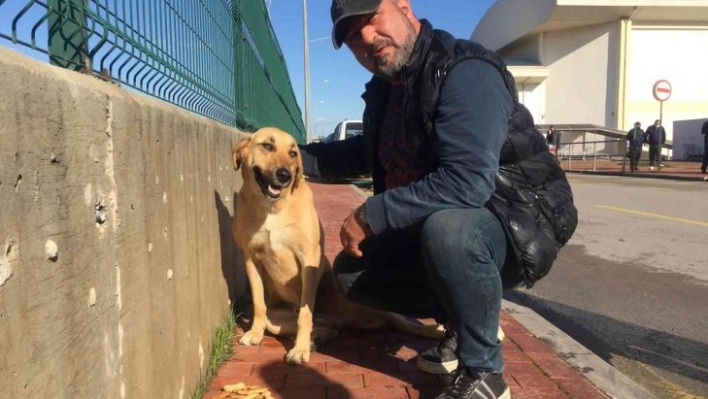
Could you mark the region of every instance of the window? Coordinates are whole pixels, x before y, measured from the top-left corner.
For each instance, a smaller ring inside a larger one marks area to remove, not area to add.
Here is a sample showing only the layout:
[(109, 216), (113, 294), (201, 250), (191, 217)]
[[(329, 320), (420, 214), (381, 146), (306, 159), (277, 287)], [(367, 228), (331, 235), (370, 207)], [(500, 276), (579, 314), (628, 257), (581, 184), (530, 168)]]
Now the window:
[(346, 139), (363, 133), (363, 123), (359, 122), (355, 122), (357, 123), (347, 123), (346, 127), (345, 138)]

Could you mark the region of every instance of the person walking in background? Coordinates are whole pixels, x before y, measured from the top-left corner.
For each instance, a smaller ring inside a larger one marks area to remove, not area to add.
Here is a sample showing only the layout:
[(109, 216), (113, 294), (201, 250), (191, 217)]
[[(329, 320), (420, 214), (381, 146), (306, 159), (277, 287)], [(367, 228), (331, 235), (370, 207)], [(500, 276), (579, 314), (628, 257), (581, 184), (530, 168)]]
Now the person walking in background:
[(666, 140), (666, 135), (664, 127), (661, 125), (661, 121), (657, 119), (654, 124), (647, 129), (646, 134), (646, 141), (649, 145), (649, 150), (650, 170), (654, 170), (655, 165), (658, 168), (665, 166), (660, 161), (661, 153), (661, 149)]
[(546, 134), (546, 140), (549, 146), (549, 150), (557, 156), (558, 154), (558, 149), (560, 142), (560, 133), (556, 130), (554, 125), (551, 125), (549, 129)]
[(626, 139), (628, 142), (628, 149), (629, 147), (628, 155), (630, 163), (630, 171), (633, 172), (638, 170), (638, 165), (641, 158), (642, 151), (642, 147), (645, 140), (645, 132), (641, 128), (641, 122), (635, 122), (634, 127), (627, 134)]
[(551, 125), (548, 130), (546, 134), (546, 140), (549, 147), (553, 144), (553, 137), (555, 130), (555, 129), (554, 125)]
[(704, 136), (704, 142), (703, 159), (701, 168), (701, 172), (704, 174), (708, 173), (707, 172), (708, 162), (708, 121), (707, 121), (703, 124), (701, 132)]

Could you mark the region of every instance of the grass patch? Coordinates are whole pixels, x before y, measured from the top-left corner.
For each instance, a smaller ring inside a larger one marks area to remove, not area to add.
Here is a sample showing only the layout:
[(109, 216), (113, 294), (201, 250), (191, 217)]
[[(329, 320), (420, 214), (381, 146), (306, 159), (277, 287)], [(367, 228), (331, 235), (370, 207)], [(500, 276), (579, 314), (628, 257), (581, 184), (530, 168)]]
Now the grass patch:
[(211, 341), (209, 353), (209, 361), (205, 373), (201, 375), (198, 385), (191, 395), (191, 399), (201, 399), (207, 393), (210, 383), (215, 376), (221, 364), (230, 358), (233, 354), (233, 349), (232, 344), (235, 334), (235, 328), (238, 316), (233, 309), (230, 309), (224, 320), (215, 330)]

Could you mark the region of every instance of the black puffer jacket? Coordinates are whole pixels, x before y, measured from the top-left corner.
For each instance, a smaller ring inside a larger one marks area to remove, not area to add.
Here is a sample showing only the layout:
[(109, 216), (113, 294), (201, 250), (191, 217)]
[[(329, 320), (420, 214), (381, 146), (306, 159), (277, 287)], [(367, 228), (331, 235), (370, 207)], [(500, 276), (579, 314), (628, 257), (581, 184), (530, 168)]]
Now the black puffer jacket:
[[(506, 230), (509, 251), (502, 273), (502, 279), (506, 288), (523, 284), (528, 288), (548, 273), (560, 249), (571, 237), (577, 225), (577, 214), (570, 186), (560, 165), (549, 152), (543, 136), (536, 129), (531, 114), (518, 100), (514, 79), (499, 56), (474, 42), (455, 39), (445, 31), (433, 30), (428, 21), (422, 20), (422, 27), (413, 57), (406, 70), (416, 72), (403, 77), (407, 100), (404, 106), (407, 123), (419, 121), (428, 133), (432, 132), (440, 90), (447, 74), (458, 62), (468, 59), (479, 59), (489, 63), (499, 70), (514, 101), (514, 110), (510, 119), (508, 136), (500, 154), (500, 168), (496, 178), (496, 191), (486, 206), (500, 218)], [(366, 105), (364, 116), (364, 139), (376, 194), (384, 191), (383, 170), (377, 159), (373, 140), (382, 121), (389, 84), (375, 76), (369, 83), (364, 98)], [(407, 101), (415, 97), (419, 101)]]

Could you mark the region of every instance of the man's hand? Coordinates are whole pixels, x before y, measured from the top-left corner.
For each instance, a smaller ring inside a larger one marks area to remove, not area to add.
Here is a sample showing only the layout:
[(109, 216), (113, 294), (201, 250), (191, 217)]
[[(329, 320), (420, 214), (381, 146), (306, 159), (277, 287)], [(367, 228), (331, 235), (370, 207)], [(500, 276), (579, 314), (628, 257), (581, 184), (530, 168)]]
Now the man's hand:
[(357, 208), (345, 219), (340, 231), (340, 239), (345, 251), (357, 258), (361, 258), (363, 254), (359, 248), (359, 244), (368, 236), (372, 235), (371, 229), (360, 221), (357, 215), (359, 208)]

